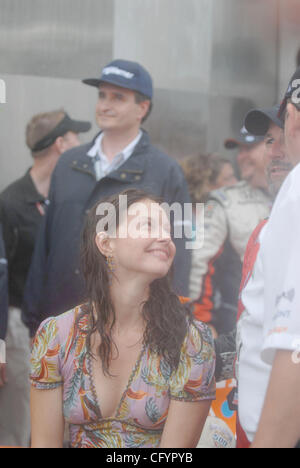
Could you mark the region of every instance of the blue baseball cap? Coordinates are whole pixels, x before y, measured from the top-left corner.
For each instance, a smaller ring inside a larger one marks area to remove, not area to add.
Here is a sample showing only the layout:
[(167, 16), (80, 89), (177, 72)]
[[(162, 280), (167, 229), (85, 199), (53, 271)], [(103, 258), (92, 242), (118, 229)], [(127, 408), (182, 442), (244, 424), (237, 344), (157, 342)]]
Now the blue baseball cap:
[(230, 138), (225, 140), (224, 145), (225, 148), (229, 150), (235, 149), (243, 145), (244, 146), (250, 146), (255, 145), (263, 141), (264, 138), (261, 136), (254, 135), (248, 132), (244, 125), (240, 130), (239, 135), (238, 135), (234, 138)]
[(153, 96), (153, 85), (151, 76), (146, 69), (136, 62), (119, 59), (117, 59), (105, 66), (102, 71), (100, 78), (94, 78), (81, 80), (85, 84), (99, 88), (100, 83), (107, 83), (141, 93), (151, 100)]
[(278, 117), (279, 110), (281, 105), (276, 105), (271, 108), (263, 109), (254, 109), (250, 111), (247, 115), (245, 119), (245, 127), (248, 131), (254, 135), (261, 136), (265, 136), (269, 129), (271, 122), (272, 122), (276, 125), (282, 129), (284, 128), (284, 124), (283, 120)]

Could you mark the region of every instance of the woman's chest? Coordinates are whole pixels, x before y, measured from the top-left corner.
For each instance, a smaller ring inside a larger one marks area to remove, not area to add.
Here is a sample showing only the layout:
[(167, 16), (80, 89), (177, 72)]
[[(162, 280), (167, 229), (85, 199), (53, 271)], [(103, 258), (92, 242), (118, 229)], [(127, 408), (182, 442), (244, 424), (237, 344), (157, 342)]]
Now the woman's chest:
[(99, 355), (95, 355), (90, 367), (91, 373), (91, 377), (95, 391), (95, 396), (103, 418), (112, 418), (116, 415), (118, 408), (122, 401), (125, 393), (128, 390), (135, 375), (136, 369), (141, 359), (141, 355), (143, 350), (142, 345), (127, 347), (129, 346), (119, 344), (110, 362), (109, 369), (106, 370), (102, 361)]
[(105, 419), (114, 419), (126, 421), (148, 430), (159, 430), (164, 424), (167, 414), (170, 401), (169, 394), (169, 370), (158, 357), (152, 355), (148, 350), (143, 348), (139, 353), (129, 353), (126, 357), (123, 352), (110, 369), (111, 374), (116, 377), (103, 376), (102, 368), (98, 360), (94, 360), (88, 353), (75, 360), (63, 369), (64, 379), (64, 414), (69, 424), (88, 424), (101, 421)]

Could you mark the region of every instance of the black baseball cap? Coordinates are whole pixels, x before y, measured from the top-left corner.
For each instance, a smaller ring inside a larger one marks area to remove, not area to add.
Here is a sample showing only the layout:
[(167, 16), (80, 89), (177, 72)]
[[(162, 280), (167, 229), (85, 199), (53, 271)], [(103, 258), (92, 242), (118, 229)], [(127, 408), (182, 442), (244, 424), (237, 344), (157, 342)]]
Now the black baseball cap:
[(283, 129), (284, 128), (284, 124), (283, 120), (278, 117), (279, 110), (281, 105), (276, 105), (272, 107), (265, 109), (254, 109), (250, 111), (247, 115), (245, 119), (245, 127), (248, 131), (254, 135), (259, 136), (265, 136), (268, 131), (271, 122), (272, 122), (279, 127)]
[(224, 143), (224, 147), (227, 149), (235, 149), (240, 146), (244, 145), (251, 146), (260, 143), (264, 139), (263, 137), (254, 135), (248, 132), (244, 125), (240, 131), (239, 135), (238, 136), (234, 138), (226, 139)]
[(283, 100), (280, 107), (278, 115), (281, 119), (286, 109), (287, 103), (290, 98), (295, 104), (299, 105), (300, 103), (300, 66), (293, 75), (289, 83), (288, 88), (286, 92)]
[(153, 86), (152, 79), (149, 73), (146, 69), (136, 62), (119, 59), (113, 61), (103, 68), (100, 78), (94, 78), (81, 80), (85, 84), (99, 88), (100, 83), (107, 83), (141, 93), (151, 100), (153, 96)]
[(47, 134), (47, 135), (37, 142), (31, 150), (33, 152), (38, 152), (43, 150), (51, 146), (55, 141), (59, 137), (63, 136), (70, 131), (76, 133), (85, 133), (91, 129), (91, 123), (86, 121), (79, 121), (71, 119), (66, 112), (63, 118), (54, 129)]

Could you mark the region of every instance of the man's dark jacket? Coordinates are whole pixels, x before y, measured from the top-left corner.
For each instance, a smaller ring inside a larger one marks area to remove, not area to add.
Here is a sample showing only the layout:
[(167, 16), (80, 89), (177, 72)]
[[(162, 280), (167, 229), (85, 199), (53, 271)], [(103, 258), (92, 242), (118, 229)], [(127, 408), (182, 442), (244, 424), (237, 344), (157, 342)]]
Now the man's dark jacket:
[[(104, 197), (119, 193), (130, 188), (138, 188), (162, 197), (168, 203), (180, 202), (182, 205), (190, 202), (188, 188), (182, 172), (177, 162), (151, 145), (148, 134), (144, 131), (142, 137), (130, 158), (117, 170), (112, 172), (97, 182), (95, 177), (93, 159), (87, 155), (94, 142), (70, 150), (61, 157), (53, 174), (50, 191), (50, 204), (39, 233), (25, 292), (23, 312), (23, 319), (32, 336), (39, 325), (46, 317), (58, 315), (81, 303), (85, 298), (83, 280), (80, 274), (79, 263), (80, 238), (85, 216), (90, 208)], [(177, 251), (175, 262), (175, 291), (181, 295), (187, 295), (190, 267), (190, 252), (184, 248), (186, 239), (175, 239)]]
[(0, 226), (0, 339), (4, 340), (6, 333), (7, 329), (8, 311), (8, 282), (7, 263), (5, 255), (4, 243), (3, 241), (1, 224)]
[(9, 305), (20, 309), (22, 307), (25, 285), (33, 254), (37, 235), (43, 216), (41, 209), (44, 213), (46, 200), (37, 190), (28, 169), (25, 175), (8, 186), (0, 195), (0, 220), (3, 230), (3, 237), (8, 265), (8, 283)]

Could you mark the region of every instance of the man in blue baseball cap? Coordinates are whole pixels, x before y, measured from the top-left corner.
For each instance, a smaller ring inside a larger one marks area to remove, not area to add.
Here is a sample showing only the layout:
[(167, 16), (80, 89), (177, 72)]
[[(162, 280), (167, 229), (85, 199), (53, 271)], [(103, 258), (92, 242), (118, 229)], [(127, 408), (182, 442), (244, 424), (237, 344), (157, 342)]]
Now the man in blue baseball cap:
[(152, 79), (147, 70), (138, 63), (124, 60), (115, 60), (103, 68), (100, 78), (83, 79), (83, 83), (99, 88), (100, 84), (106, 83), (134, 91), (138, 92), (151, 100), (153, 96), (153, 88)]
[[(95, 87), (98, 91), (98, 99), (96, 109), (96, 121), (101, 130), (92, 142), (69, 151), (61, 158), (53, 175), (50, 196), (50, 205), (42, 228), (39, 235), (25, 295), (24, 320), (33, 335), (44, 318), (59, 314), (70, 309), (84, 300), (85, 290), (79, 267), (79, 247), (81, 231), (86, 214), (93, 205), (109, 195), (116, 194), (130, 188), (141, 189), (161, 197), (171, 206), (175, 201), (182, 205), (190, 202), (189, 192), (182, 170), (176, 161), (152, 145), (148, 134), (140, 127), (149, 115), (152, 106), (153, 88), (151, 76), (139, 63), (125, 60), (114, 60), (103, 68), (99, 78), (84, 79), (82, 83)], [(174, 286), (178, 294), (187, 296), (190, 265), (190, 252), (185, 249), (185, 238), (175, 239), (177, 249), (174, 272)]]

